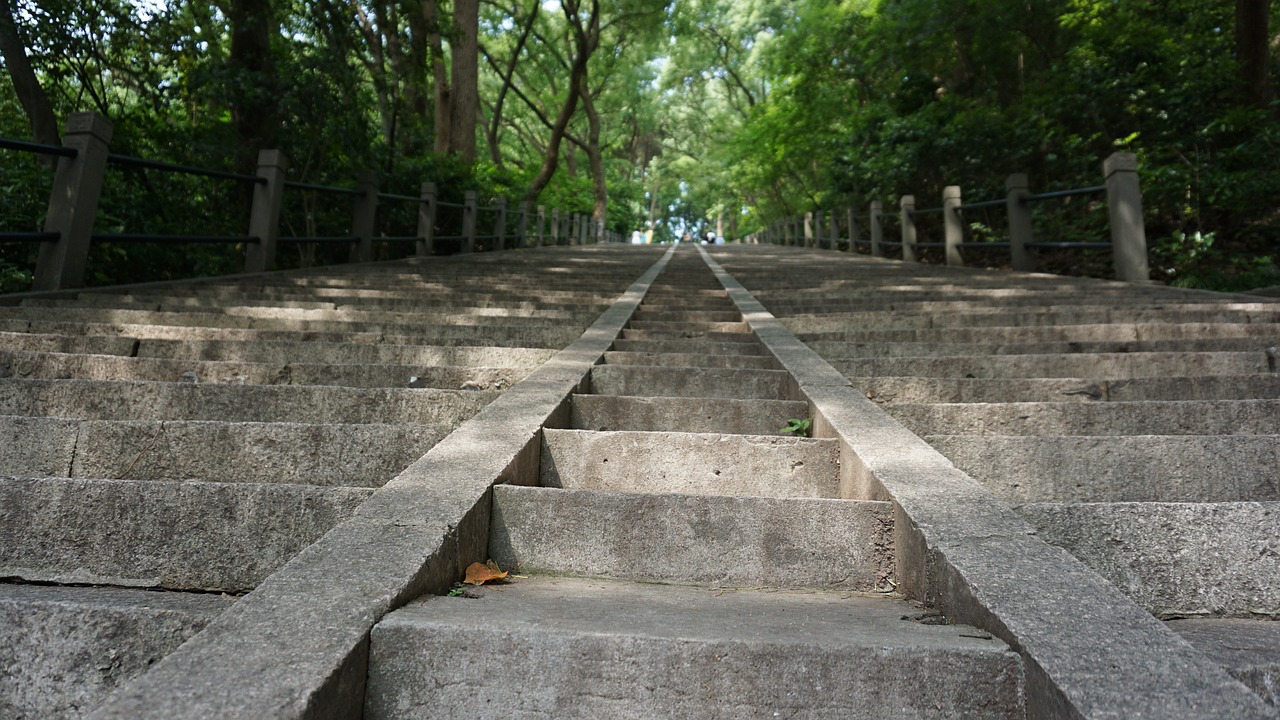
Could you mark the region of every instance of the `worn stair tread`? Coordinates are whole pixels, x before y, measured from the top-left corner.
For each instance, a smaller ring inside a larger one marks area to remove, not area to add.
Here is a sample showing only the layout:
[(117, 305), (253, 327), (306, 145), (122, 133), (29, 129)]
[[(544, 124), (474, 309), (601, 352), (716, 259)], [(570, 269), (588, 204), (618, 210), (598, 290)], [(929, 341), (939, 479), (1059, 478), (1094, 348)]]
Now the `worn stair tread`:
[(1280, 688), (1275, 680), (1280, 676), (1280, 624), (1272, 619), (1210, 618), (1170, 620), (1166, 625), (1198, 650), (1227, 669), (1230, 674), (1242, 682), (1272, 706), (1280, 706)]
[(595, 366), (591, 372), (591, 389), (594, 394), (611, 395), (719, 398), (732, 399), (788, 399), (792, 396), (794, 382), (787, 371), (761, 369), (652, 366), (606, 364)]
[(214, 384), (275, 385), (311, 385), (371, 388), (428, 388), (458, 390), (505, 390), (526, 376), (534, 366), (514, 368), (414, 365), (342, 365), (189, 360), (30, 352), (0, 350), (0, 378), (14, 378), (48, 380), (64, 379), (110, 381), (183, 382)]
[(389, 614), (372, 630), (365, 716), (377, 720), (406, 717), (472, 717), (478, 708), (498, 707), (504, 715), (645, 718), (657, 716), (731, 718), (802, 714), (807, 717), (854, 717), (874, 708), (875, 717), (1023, 717), (1024, 679), (1019, 657), (987, 634), (960, 625), (925, 625), (901, 618), (921, 615), (921, 610), (903, 601), (828, 593), (709, 592), (705, 589), (564, 578), (527, 578), (478, 599), (427, 597)]
[(633, 319), (628, 325), (629, 329), (640, 331), (677, 333), (682, 335), (688, 333), (735, 333), (750, 334), (750, 329), (745, 322), (738, 320), (723, 322), (711, 322), (687, 320), (670, 321)]
[(242, 483), (282, 483), (356, 487), (380, 487), (446, 436), (452, 427), (405, 424), (327, 424), (196, 421), (87, 421), (0, 415), (0, 452), (0, 475), (16, 475), (147, 480), (195, 480)]
[(1091, 341), (1062, 341), (1015, 343), (950, 343), (925, 340), (905, 342), (852, 342), (810, 341), (806, 343), (817, 353), (829, 358), (936, 357), (1046, 355), (1088, 355), (1203, 352), (1267, 352), (1268, 348), (1280, 345), (1280, 325), (1276, 325), (1274, 335), (1258, 337), (1228, 338), (1196, 338), (1157, 340)]
[(733, 304), (726, 301), (726, 310), (685, 310), (651, 309), (647, 302), (641, 305), (633, 315), (633, 321), (676, 322), (692, 322), (741, 323), (741, 315)]
[(816, 588), (882, 592), (893, 588), (892, 508), (889, 503), (851, 500), (738, 497), (707, 495), (643, 494), (501, 485), (495, 487), (488, 554), (503, 567), (516, 567), (522, 572), (617, 578), (641, 581), (741, 587)]
[(747, 400), (711, 398), (618, 396), (614, 395), (573, 395), (570, 425), (575, 429), (603, 431), (612, 430), (732, 433), (754, 435), (780, 435), (791, 418), (808, 418), (809, 410), (806, 402), (760, 399)]
[(754, 334), (747, 332), (729, 332), (710, 330), (703, 330), (685, 327), (681, 329), (655, 330), (624, 328), (619, 338), (626, 340), (675, 341), (691, 340), (718, 343), (734, 343), (753, 344), (758, 342)]
[(1056, 402), (1042, 403), (1021, 403), (895, 404), (886, 407), (893, 417), (919, 435), (1265, 435), (1276, 433), (1280, 425), (1280, 400), (1258, 400), (1184, 401), (1150, 401), (1087, 403)]
[(1248, 616), (1259, 613), (1269, 616), (1280, 611), (1280, 502), (1181, 503), (1129, 502), (1121, 503), (1027, 503), (1014, 508), (1036, 528), (1043, 539), (1068, 551), (1105, 577), (1142, 607), (1160, 617), (1212, 615)]
[(124, 588), (41, 586), (0, 584), (0, 666), (4, 667), (5, 680), (0, 685), (0, 713), (9, 718), (77, 718), (100, 703), (112, 691), (141, 674), (233, 604), (232, 597), (203, 593), (158, 592)]
[(518, 344), (507, 346), (489, 344), (483, 338), (459, 339), (427, 345), (399, 345), (356, 343), (327, 344), (290, 341), (179, 341), (149, 340), (140, 342), (137, 351), (138, 356), (177, 359), (237, 361), (276, 363), (475, 365), (488, 365), (498, 367), (516, 367), (541, 364), (551, 357), (560, 347), (523, 347)]
[(19, 332), (0, 332), (0, 347), (9, 350), (18, 350), (42, 352), (81, 353), (128, 356), (136, 353), (139, 341), (135, 338), (129, 337), (99, 336), (85, 336), (33, 333), (24, 330)]
[(613, 350), (619, 352), (644, 353), (663, 353), (727, 355), (766, 356), (768, 351), (757, 343), (722, 343), (699, 340), (629, 340), (620, 338), (613, 343)]
[(893, 376), (849, 377), (850, 383), (864, 392), (872, 400), (882, 403), (943, 403), (1143, 401), (1280, 399), (1280, 372), (1246, 375), (1178, 376), (1140, 378), (1121, 378), (1102, 376), (1070, 378), (937, 378)]
[(454, 426), (479, 411), (500, 394), (492, 391), (391, 388), (350, 388), (338, 386), (295, 385), (255, 385), (70, 380), (29, 380), (0, 378), (0, 414), (107, 420), (213, 420), (231, 422), (289, 422), (304, 418), (315, 424), (341, 423), (346, 424), (404, 422), (419, 424)]
[(1048, 502), (1216, 502), (1280, 500), (1280, 424), (1271, 435), (1004, 436), (936, 435), (924, 438), (963, 471), (982, 482), (992, 493), (1011, 503)]
[(547, 487), (607, 490), (619, 492), (824, 498), (838, 498), (838, 444), (834, 440), (704, 433), (561, 430), (545, 429), (543, 435), (540, 481)]
[(781, 367), (777, 360), (769, 355), (708, 354), (702, 353), (609, 351), (604, 354), (605, 364), (623, 366), (636, 365), (689, 368), (693, 367), (758, 369), (777, 370)]
[(374, 491), (365, 488), (319, 487), (308, 485), (0, 477), (0, 576), (38, 582), (111, 585), (247, 593), (284, 562), (347, 517)]
[[(807, 344), (817, 342), (905, 342), (972, 343), (1100, 342), (1152, 341), (1209, 338), (1276, 338), (1280, 333), (1280, 327), (1275, 324), (1228, 323), (1183, 323), (1148, 322), (1144, 323), (1124, 323), (1046, 326), (963, 327), (887, 330), (868, 328), (844, 328), (827, 332), (797, 332), (796, 337)], [(782, 322), (790, 327), (791, 319)]]
[(1101, 375), (1122, 378), (1262, 374), (1273, 372), (1272, 365), (1274, 360), (1266, 351), (1248, 352), (1143, 353), (994, 356), (960, 356), (940, 357), (832, 359), (831, 365), (846, 376), (909, 375), (930, 377), (1031, 378), (1075, 377)]

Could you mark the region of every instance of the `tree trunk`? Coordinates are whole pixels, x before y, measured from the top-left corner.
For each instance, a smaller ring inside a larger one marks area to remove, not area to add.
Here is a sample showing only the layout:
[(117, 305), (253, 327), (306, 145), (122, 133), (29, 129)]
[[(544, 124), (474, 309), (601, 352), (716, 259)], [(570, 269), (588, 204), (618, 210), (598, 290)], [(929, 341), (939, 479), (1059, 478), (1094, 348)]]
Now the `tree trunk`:
[(12, 81), (17, 96), (26, 114), (34, 141), (42, 144), (61, 145), (58, 124), (46, 94), (39, 83), (29, 62), (12, 10), (10, 0), (0, 0), (0, 52)]
[(429, 32), (428, 45), (431, 56), (434, 84), (434, 152), (441, 154), (448, 152), (450, 147), (452, 94), (446, 69), (441, 35), (439, 31), (439, 8), (437, 0), (423, 0), (423, 16)]
[(587, 149), (593, 184), (594, 197), (593, 218), (598, 221), (607, 221), (608, 196), (600, 143), (601, 123), (589, 90), (587, 74), (583, 73), (581, 91), (583, 107), (588, 119), (588, 134)]
[(256, 167), (258, 151), (274, 147), (277, 143), (280, 122), (278, 82), (270, 44), (276, 29), (276, 19), (269, 0), (231, 0), (228, 19), (231, 30), (231, 48), (228, 60), (231, 72), (231, 113), (238, 137), (237, 167), (246, 172)]
[(1245, 104), (1264, 108), (1271, 98), (1268, 76), (1270, 0), (1236, 0), (1235, 27), (1235, 45), (1238, 73), (1241, 85), (1242, 97)]
[(536, 204), (538, 196), (550, 181), (558, 166), (561, 145), (568, 125), (576, 110), (582, 78), (585, 74), (589, 56), (584, 53), (578, 53), (571, 68), (571, 77), (568, 87), (568, 94), (555, 121), (542, 165), (525, 196), (526, 200)]
[(455, 42), (451, 44), (451, 69), (452, 95), (449, 151), (457, 154), (467, 166), (474, 163), (476, 155), (476, 134), (479, 102), (478, 79), (478, 0), (454, 0), (453, 14)]

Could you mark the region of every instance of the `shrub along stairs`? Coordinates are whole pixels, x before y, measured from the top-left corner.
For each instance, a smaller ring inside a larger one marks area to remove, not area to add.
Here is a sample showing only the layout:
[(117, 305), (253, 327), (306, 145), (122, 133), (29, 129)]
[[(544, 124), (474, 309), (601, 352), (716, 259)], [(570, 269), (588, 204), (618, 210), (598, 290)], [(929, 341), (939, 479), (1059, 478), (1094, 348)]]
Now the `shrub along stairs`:
[[(1276, 572), (1275, 456), (1277, 304), (1226, 296), (1050, 277), (926, 267), (788, 247), (644, 248), (554, 248), (36, 297), (0, 309), (0, 409), (9, 441), (0, 455), (0, 614), (5, 614), (0, 713), (20, 717), (906, 717), (1275, 718), (1272, 614)], [(467, 564), (491, 558), (523, 576), (453, 596)], [(779, 431), (807, 419), (811, 438)]]

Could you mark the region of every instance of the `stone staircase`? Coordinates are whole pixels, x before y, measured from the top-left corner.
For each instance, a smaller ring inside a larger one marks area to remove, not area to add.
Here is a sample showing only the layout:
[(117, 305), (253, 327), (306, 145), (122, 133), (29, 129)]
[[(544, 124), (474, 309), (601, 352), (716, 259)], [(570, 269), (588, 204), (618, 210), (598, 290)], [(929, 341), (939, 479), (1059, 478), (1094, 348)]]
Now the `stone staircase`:
[[(1276, 566), (1277, 304), (1258, 298), (913, 265), (786, 247), (646, 248), (594, 246), (499, 253), (23, 298), (0, 309), (0, 717), (131, 718), (283, 717), (989, 717), (1276, 718)], [(466, 565), (491, 558), (522, 577), (455, 595)], [(792, 419), (811, 419), (812, 438), (779, 432)]]
[[(1280, 305), (1270, 299), (1056, 277), (1004, 275), (842, 258), (819, 271), (806, 257), (762, 252), (722, 254), (726, 266), (801, 339), (849, 378), (852, 384), (1026, 519), (1046, 541), (1067, 550), (1244, 682), (1270, 705), (1280, 704), (1280, 601), (1280, 379), (1276, 365), (1280, 334)], [(803, 263), (803, 273), (777, 267)]]
[(583, 253), (383, 264), (20, 299), (0, 311), (0, 547), (1, 716), (9, 718), (79, 717), (119, 686), (171, 651), (357, 509), (377, 489), (582, 332), (650, 261), (600, 250), (595, 259), (618, 274), (575, 271)]
[(1024, 717), (1022, 659), (986, 632), (946, 622), (893, 594), (892, 509), (889, 503), (840, 499), (837, 440), (779, 436), (788, 419), (810, 417), (806, 402), (778, 399), (793, 395), (790, 374), (776, 367), (698, 254), (683, 248), (657, 279), (604, 363), (591, 369), (591, 394), (574, 394), (569, 428), (544, 430), (538, 487), (495, 486), (488, 552), (499, 565), (527, 575), (508, 585), (485, 587), (455, 598), (428, 596), (388, 615), (372, 632), (365, 717), (851, 717), (873, 708), (882, 717)]

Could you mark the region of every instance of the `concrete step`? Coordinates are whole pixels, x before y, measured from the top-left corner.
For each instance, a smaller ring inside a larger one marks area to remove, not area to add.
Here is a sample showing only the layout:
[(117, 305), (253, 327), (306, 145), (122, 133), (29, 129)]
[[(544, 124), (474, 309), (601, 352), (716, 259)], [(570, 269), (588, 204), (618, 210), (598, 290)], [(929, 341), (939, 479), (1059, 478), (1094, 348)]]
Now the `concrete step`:
[(70, 719), (82, 717), (116, 689), (147, 670), (155, 662), (173, 650), (233, 604), (231, 597), (200, 593), (177, 593), (114, 588), (37, 586), (0, 584), (0, 667), (4, 667), (4, 682), (0, 683), (0, 716), (15, 719)]
[(750, 331), (746, 323), (742, 321), (716, 322), (704, 322), (685, 320), (676, 321), (638, 320), (632, 319), (627, 328), (638, 331), (665, 332), (675, 334), (683, 338), (689, 333), (701, 334), (708, 333), (749, 333)]
[(1262, 305), (1255, 304), (1242, 308), (1221, 304), (1206, 304), (1186, 306), (1117, 307), (1072, 305), (1061, 309), (1029, 310), (1004, 310), (934, 315), (922, 310), (903, 308), (895, 310), (868, 310), (820, 315), (794, 315), (764, 303), (776, 315), (789, 315), (786, 322), (794, 333), (839, 332), (848, 327), (872, 327), (884, 330), (918, 328), (996, 327), (1109, 324), (1166, 323), (1189, 323), (1274, 324), (1280, 321), (1280, 304)]
[(693, 329), (649, 330), (625, 328), (621, 334), (621, 339), (632, 340), (650, 340), (667, 341), (696, 340), (717, 343), (748, 343), (755, 344), (757, 340), (753, 334), (744, 332), (729, 332), (707, 331)]
[(478, 340), (476, 345), (468, 345), (466, 340), (460, 338), (429, 345), (402, 345), (355, 343), (330, 344), (319, 342), (261, 341), (250, 342), (228, 341), (179, 341), (149, 340), (141, 342), (137, 350), (137, 356), (174, 359), (257, 362), (261, 363), (435, 365), (473, 365), (497, 367), (523, 367), (540, 365), (560, 348), (551, 348), (494, 346)]
[(726, 309), (721, 311), (705, 310), (650, 310), (647, 303), (641, 305), (639, 309), (633, 314), (633, 322), (646, 322), (679, 323), (689, 322), (698, 323), (732, 323), (741, 324), (741, 315), (732, 304), (726, 302)]
[(1203, 618), (1172, 620), (1165, 624), (1198, 650), (1227, 669), (1233, 677), (1242, 682), (1272, 706), (1280, 706), (1280, 690), (1276, 680), (1280, 675), (1280, 625), (1269, 616), (1260, 616), (1260, 619), (1222, 618)]
[(147, 480), (194, 479), (217, 482), (248, 483), (288, 483), (326, 486), (379, 487), (424, 454), (449, 432), (447, 427), (401, 424), (330, 424), (131, 421), (127, 422), (79, 421), (57, 418), (0, 416), (0, 475), (12, 475)]
[(372, 630), (365, 716), (371, 720), (429, 716), (443, 718), (518, 716), (641, 718), (664, 717), (734, 718), (753, 717), (1024, 717), (1024, 680), (1020, 658), (991, 636), (960, 625), (926, 625), (902, 619), (921, 612), (903, 601), (828, 593), (709, 592), (704, 589), (564, 578), (527, 578), (479, 599), (426, 597), (390, 614)]
[(1262, 374), (1273, 372), (1274, 357), (1265, 352), (1202, 352), (1198, 353), (1144, 353), (996, 356), (963, 356), (939, 358), (848, 359), (831, 361), (832, 366), (847, 377), (887, 375), (896, 376), (1008, 378), (1068, 378), (1098, 376), (1129, 378)]
[(762, 435), (778, 435), (791, 418), (809, 418), (808, 403), (798, 401), (722, 399), (718, 398), (650, 397), (609, 395), (573, 395), (570, 424), (572, 428), (599, 431), (616, 430), (690, 432)]
[(1137, 603), (1159, 617), (1280, 615), (1280, 503), (1035, 503), (1016, 507), (1048, 543), (1059, 545), (1101, 574)]
[(60, 353), (77, 353), (126, 356), (134, 354), (138, 346), (138, 340), (131, 337), (118, 337), (66, 336), (59, 334), (48, 334), (23, 332), (0, 332), (0, 347), (9, 351), (45, 352)]
[(904, 403), (885, 407), (897, 420), (919, 435), (1251, 435), (1271, 435), (1280, 427), (1280, 400), (1227, 400), (1223, 401), (1154, 401), (1087, 403), (974, 403), (921, 405)]
[(792, 397), (793, 382), (787, 372), (779, 370), (728, 368), (673, 367), (606, 364), (594, 366), (591, 373), (591, 389), (594, 394), (611, 395), (748, 399), (782, 399)]
[(992, 493), (1011, 503), (1042, 502), (1215, 502), (1280, 500), (1280, 434), (1273, 435), (1179, 436), (1144, 435), (1117, 437), (926, 436), (927, 441), (967, 474), (983, 482)]
[(500, 566), (524, 573), (604, 577), (639, 581), (738, 587), (815, 588), (872, 592), (892, 589), (892, 508), (889, 503), (822, 499), (787, 499), (707, 495), (643, 494), (495, 485), (489, 554)]
[(694, 367), (719, 368), (760, 369), (775, 370), (781, 367), (776, 359), (767, 355), (745, 355), (735, 354), (711, 355), (703, 353), (614, 352), (610, 351), (604, 355), (606, 365), (671, 367), (688, 368)]
[(1280, 345), (1280, 326), (1276, 326), (1278, 334), (1270, 337), (1182, 339), (1138, 341), (1083, 341), (994, 344), (984, 343), (903, 342), (855, 343), (816, 341), (807, 343), (813, 350), (826, 358), (945, 357), (990, 355), (995, 356), (1150, 353), (1221, 352), (1253, 352), (1266, 353), (1268, 349)]
[(694, 353), (712, 355), (767, 355), (767, 350), (757, 343), (737, 342), (715, 342), (693, 339), (661, 340), (646, 340), (618, 339), (613, 342), (613, 350), (620, 352), (645, 353), (670, 353), (689, 354)]
[(335, 385), (371, 388), (377, 387), (504, 390), (525, 377), (531, 368), (446, 367), (434, 366), (279, 364), (188, 360), (52, 353), (14, 352), (0, 349), (0, 378), (101, 380), (263, 385)]
[(1280, 373), (1268, 374), (1131, 378), (1121, 379), (1104, 377), (1084, 378), (934, 378), (912, 377), (850, 377), (850, 382), (878, 403), (901, 403), (1078, 402), (1113, 401), (1280, 399)]
[(730, 435), (702, 433), (561, 430), (545, 429), (543, 435), (540, 482), (547, 487), (643, 493), (671, 493), (798, 498), (839, 498), (838, 473), (838, 448), (835, 441), (785, 437)]
[(0, 414), (103, 420), (207, 420), (231, 422), (293, 422), (304, 418), (315, 424), (406, 423), (452, 427), (475, 414), (499, 394), (491, 391), (288, 386), (218, 385), (213, 384), (0, 379)]
[(151, 481), (0, 477), (0, 576), (31, 582), (107, 585), (246, 593), (264, 578), (347, 516), (373, 492), (364, 488), (324, 488), (305, 485)]
[(1013, 343), (1077, 342), (1123, 342), (1223, 338), (1268, 338), (1276, 342), (1280, 337), (1280, 326), (1273, 324), (1213, 323), (1174, 323), (1149, 322), (1145, 323), (1127, 323), (1014, 327), (957, 327), (887, 330), (867, 328), (843, 328), (837, 331), (818, 333), (798, 333), (796, 337), (807, 344), (818, 342), (849, 343), (889, 343), (912, 342), (1008, 344)]

